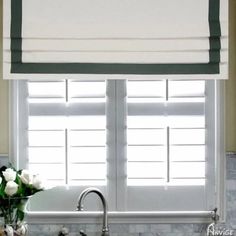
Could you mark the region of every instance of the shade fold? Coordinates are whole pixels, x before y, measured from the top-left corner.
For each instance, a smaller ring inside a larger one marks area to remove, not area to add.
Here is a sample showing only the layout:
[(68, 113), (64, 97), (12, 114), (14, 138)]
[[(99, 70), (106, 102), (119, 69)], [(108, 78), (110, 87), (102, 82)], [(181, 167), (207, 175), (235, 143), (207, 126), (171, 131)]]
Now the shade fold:
[(55, 1), (47, 0), (4, 0), (3, 58), (4, 79), (30, 79), (39, 78), (41, 73), (45, 80), (55, 74), (55, 79), (61, 78), (61, 75), (66, 74), (68, 78), (74, 78), (74, 74), (78, 74), (77, 79), (93, 76), (95, 80), (98, 75), (105, 75), (104, 79), (121, 78), (133, 78), (142, 76), (143, 79), (159, 79), (162, 74), (164, 78), (178, 79), (183, 75), (187, 75), (192, 79), (199, 79), (201, 74), (203, 79), (221, 78), (219, 79), (228, 79), (228, 0), (126, 0), (122, 1), (118, 0), (59, 0)]

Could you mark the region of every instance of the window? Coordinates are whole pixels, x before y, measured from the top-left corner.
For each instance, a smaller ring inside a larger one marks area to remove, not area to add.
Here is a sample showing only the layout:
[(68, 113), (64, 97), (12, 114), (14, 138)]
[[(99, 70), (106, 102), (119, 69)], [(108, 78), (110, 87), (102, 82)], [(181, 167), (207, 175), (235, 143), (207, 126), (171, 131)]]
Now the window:
[(15, 123), (18, 137), (15, 147), (16, 153), (20, 167), (28, 166), (32, 170), (43, 174), (47, 178), (49, 185), (67, 185), (72, 186), (74, 196), (70, 197), (72, 206), (53, 206), (46, 204), (45, 208), (32, 205), (32, 210), (43, 210), (67, 210), (74, 209), (78, 192), (88, 186), (98, 186), (107, 196), (110, 211), (203, 211), (213, 209), (216, 205), (216, 153), (217, 119), (217, 81), (163, 80), (149, 81), (122, 80), (92, 81), (63, 80), (53, 81), (25, 81), (15, 82), (14, 87), (18, 119)]

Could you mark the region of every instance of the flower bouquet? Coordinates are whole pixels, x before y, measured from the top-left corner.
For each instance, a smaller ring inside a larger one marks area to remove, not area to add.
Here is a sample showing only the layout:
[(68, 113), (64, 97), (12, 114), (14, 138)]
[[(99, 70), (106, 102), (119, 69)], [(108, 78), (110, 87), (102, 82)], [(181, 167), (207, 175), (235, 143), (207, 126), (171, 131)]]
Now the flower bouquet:
[(13, 168), (8, 168), (4, 166), (0, 168), (0, 217), (3, 217), (4, 221), (4, 228), (0, 230), (0, 235), (15, 236), (19, 236), (26, 235), (27, 229), (26, 225), (24, 221), (24, 217), (25, 213), (24, 214), (26, 204), (29, 197), (38, 192), (43, 190), (42, 181), (38, 175), (33, 175), (27, 170), (21, 170), (17, 171)]

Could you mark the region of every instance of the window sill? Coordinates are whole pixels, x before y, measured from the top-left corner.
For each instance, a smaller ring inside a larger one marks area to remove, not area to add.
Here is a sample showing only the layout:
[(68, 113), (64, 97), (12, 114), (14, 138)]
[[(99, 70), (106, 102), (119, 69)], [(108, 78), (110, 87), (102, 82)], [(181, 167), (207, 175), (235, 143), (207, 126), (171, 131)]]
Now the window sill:
[[(163, 211), (161, 212), (109, 212), (108, 215), (109, 223), (131, 223), (135, 224), (144, 223), (207, 223), (211, 222), (211, 211), (182, 211), (178, 212), (174, 211)], [(92, 212), (90, 211), (80, 212), (65, 211), (61, 212), (60, 211), (54, 212), (47, 212), (31, 211), (27, 213), (27, 222), (30, 224), (45, 224), (76, 223), (101, 223), (103, 212)]]

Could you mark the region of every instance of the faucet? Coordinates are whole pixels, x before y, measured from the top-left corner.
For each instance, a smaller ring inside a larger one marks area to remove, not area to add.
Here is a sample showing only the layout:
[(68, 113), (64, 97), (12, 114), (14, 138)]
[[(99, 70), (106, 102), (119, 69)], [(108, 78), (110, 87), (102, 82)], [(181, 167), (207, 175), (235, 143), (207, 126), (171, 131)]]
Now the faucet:
[(103, 223), (102, 232), (101, 236), (109, 236), (108, 219), (107, 213), (108, 209), (107, 202), (105, 198), (100, 190), (96, 188), (91, 187), (86, 189), (80, 194), (78, 201), (77, 211), (82, 211), (83, 209), (83, 202), (86, 196), (90, 193), (96, 193), (100, 198), (102, 202), (103, 208)]
[(216, 208), (212, 211), (211, 216), (211, 218), (213, 222), (212, 223), (208, 225), (207, 230), (207, 236), (211, 236), (215, 235), (215, 233), (216, 225), (219, 220), (219, 215), (217, 213), (217, 208)]

